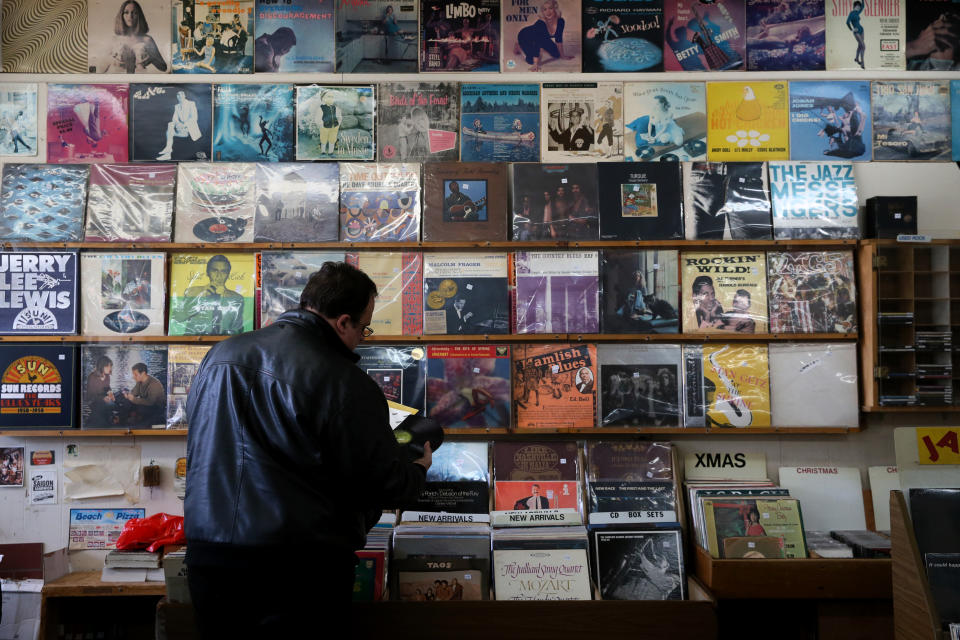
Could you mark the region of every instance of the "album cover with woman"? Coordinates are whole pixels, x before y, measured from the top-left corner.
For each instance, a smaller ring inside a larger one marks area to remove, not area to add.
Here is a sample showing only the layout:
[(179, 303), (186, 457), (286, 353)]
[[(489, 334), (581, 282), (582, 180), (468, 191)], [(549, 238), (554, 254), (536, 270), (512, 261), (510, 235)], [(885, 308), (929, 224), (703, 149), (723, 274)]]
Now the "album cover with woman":
[(174, 241), (186, 243), (215, 243), (252, 242), (254, 237), (255, 191), (255, 165), (251, 163), (180, 163), (178, 167), (176, 217)]
[(128, 128), (129, 86), (119, 84), (49, 84), (47, 88), (47, 161), (51, 163), (101, 163), (126, 162), (128, 158)]
[(701, 82), (626, 82), (624, 88), (625, 159), (629, 161), (671, 161), (706, 160), (707, 111), (705, 85)]
[(141, 429), (162, 428), (166, 427), (167, 395), (167, 345), (83, 345), (81, 352), (80, 378), (82, 383), (80, 412), (82, 429), (116, 428), (121, 429)]
[(385, 162), (416, 162), (455, 161), (459, 159), (460, 95), (460, 84), (456, 82), (405, 82), (401, 83), (379, 83), (378, 88), (380, 106), (377, 113), (378, 122), (377, 141), (379, 160)]
[(399, 73), (417, 74), (418, 70), (418, 36), (419, 0), (410, 0), (401, 4), (391, 0), (365, 0), (358, 4), (349, 6), (349, 10), (340, 7), (335, 11), (336, 27), (336, 73), (394, 74)]
[(679, 282), (678, 250), (665, 249), (641, 250), (621, 249), (606, 249), (601, 252), (600, 276), (602, 292), (600, 304), (601, 333), (624, 334), (647, 333), (678, 333), (680, 329), (679, 300), (680, 289)]
[(198, 74), (253, 74), (254, 40), (253, 33), (255, 0), (173, 0), (172, 5), (172, 20), (176, 31), (171, 42), (172, 72)]
[(828, 2), (826, 8), (826, 70), (903, 70), (905, 66), (907, 0), (891, 0), (883, 2), (867, 2), (863, 0), (854, 0), (846, 2)]
[(90, 73), (169, 73), (170, 67), (171, 21), (169, 3), (132, 0), (88, 0), (87, 7), (88, 46), (87, 53)]
[(833, 158), (852, 161), (870, 161), (872, 156), (872, 130), (870, 81), (799, 81), (790, 83), (790, 160), (818, 161)]
[(664, 66), (666, 71), (702, 71), (745, 70), (746, 36), (745, 0), (676, 0), (665, 3), (664, 46)]
[(420, 3), (420, 72), (500, 72), (500, 56), (501, 6), (499, 0), (440, 0)]
[(38, 136), (37, 116), (38, 102), (38, 85), (34, 83), (17, 84), (13, 83), (1, 83), (0, 88), (0, 130), (4, 131), (0, 139), (0, 156), (36, 156), (38, 148), (37, 144)]
[(581, 0), (507, 0), (502, 7), (502, 34), (503, 38), (501, 71), (506, 72), (523, 72), (581, 73)]
[(952, 156), (950, 86), (947, 81), (876, 81), (871, 84), (872, 95), (871, 104), (873, 115), (873, 160), (878, 161), (948, 161)]
[(826, 29), (824, 0), (746, 0), (747, 47), (747, 71), (817, 71), (825, 69)]

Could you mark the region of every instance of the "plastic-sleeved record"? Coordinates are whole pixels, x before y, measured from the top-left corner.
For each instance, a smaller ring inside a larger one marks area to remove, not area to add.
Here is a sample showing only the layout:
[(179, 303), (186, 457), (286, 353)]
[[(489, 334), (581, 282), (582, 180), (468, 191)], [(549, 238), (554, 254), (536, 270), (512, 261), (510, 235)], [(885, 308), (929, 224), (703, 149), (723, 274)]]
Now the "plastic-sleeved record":
[(414, 415), (410, 415), (401, 422), (393, 432), (399, 444), (403, 445), (411, 462), (424, 456), (424, 443), (430, 442), (432, 451), (439, 449), (444, 440), (444, 434), (441, 424), (433, 419)]

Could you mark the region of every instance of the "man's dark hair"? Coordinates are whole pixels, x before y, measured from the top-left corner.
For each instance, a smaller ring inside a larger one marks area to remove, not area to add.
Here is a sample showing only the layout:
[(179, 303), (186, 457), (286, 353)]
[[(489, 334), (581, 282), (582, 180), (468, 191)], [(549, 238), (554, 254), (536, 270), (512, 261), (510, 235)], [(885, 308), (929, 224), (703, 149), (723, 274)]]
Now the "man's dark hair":
[(311, 275), (300, 297), (300, 307), (310, 309), (328, 318), (334, 319), (347, 313), (354, 321), (358, 321), (369, 303), (370, 298), (377, 295), (377, 287), (370, 277), (358, 268), (343, 262), (328, 262), (323, 264), (320, 270)]
[(221, 254), (219, 254), (214, 256), (209, 259), (206, 265), (206, 273), (209, 278), (211, 271), (213, 265), (221, 262), (226, 265), (228, 274), (232, 269), (231, 263), (227, 257)]
[(148, 369), (145, 363), (139, 362), (132, 366), (132, 370), (139, 373), (143, 374), (147, 373)]
[(735, 293), (735, 297), (743, 297), (747, 298), (748, 302), (751, 298), (750, 292), (744, 289), (738, 289)]
[(711, 277), (704, 275), (700, 275), (695, 278), (692, 284), (692, 291), (693, 295), (697, 295), (701, 287), (705, 285), (713, 286), (713, 281)]

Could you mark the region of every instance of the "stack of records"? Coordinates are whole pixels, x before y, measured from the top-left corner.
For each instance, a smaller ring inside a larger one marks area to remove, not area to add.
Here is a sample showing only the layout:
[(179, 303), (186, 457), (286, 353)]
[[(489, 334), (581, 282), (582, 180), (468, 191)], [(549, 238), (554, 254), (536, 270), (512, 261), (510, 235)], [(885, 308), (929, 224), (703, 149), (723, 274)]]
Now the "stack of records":
[(590, 525), (621, 525), (674, 524), (678, 522), (672, 464), (672, 447), (670, 443), (660, 443), (625, 441), (611, 442), (599, 441), (587, 443), (587, 470), (586, 475)]
[(497, 600), (591, 600), (592, 596), (587, 553), (587, 532), (583, 526), (544, 527), (494, 529), (493, 535), (493, 563), (495, 596)]
[(915, 345), (917, 350), (943, 351), (949, 351), (952, 347), (952, 336), (949, 330), (938, 331), (930, 330), (917, 330), (915, 336), (916, 343)]
[(841, 530), (830, 532), (831, 537), (851, 547), (855, 558), (891, 558), (891, 541), (889, 537), (870, 530), (860, 530), (848, 531)]
[(812, 557), (818, 556), (822, 558), (854, 558), (854, 553), (850, 546), (833, 537), (828, 532), (807, 530), (805, 534), (808, 548)]
[(493, 520), (494, 526), (518, 527), (582, 524), (578, 460), (579, 454), (577, 443), (573, 441), (557, 441), (553, 442), (495, 442), (493, 447), (495, 492)]
[(375, 601), (384, 599), (391, 540), (397, 517), (392, 513), (384, 513), (380, 520), (368, 534), (366, 543), (363, 549), (355, 552), (359, 559), (356, 569), (353, 597), (353, 601)]
[(914, 316), (913, 312), (879, 312), (877, 316), (880, 324), (899, 324), (912, 325), (913, 323)]
[(456, 524), (400, 524), (394, 533), (393, 559), (390, 570), (392, 599), (403, 601), (460, 600), (489, 600), (490, 554), (490, 530), (487, 524)]
[(108, 552), (105, 558), (105, 566), (113, 568), (146, 569), (154, 569), (161, 566), (160, 552), (136, 551), (115, 550), (115, 549)]

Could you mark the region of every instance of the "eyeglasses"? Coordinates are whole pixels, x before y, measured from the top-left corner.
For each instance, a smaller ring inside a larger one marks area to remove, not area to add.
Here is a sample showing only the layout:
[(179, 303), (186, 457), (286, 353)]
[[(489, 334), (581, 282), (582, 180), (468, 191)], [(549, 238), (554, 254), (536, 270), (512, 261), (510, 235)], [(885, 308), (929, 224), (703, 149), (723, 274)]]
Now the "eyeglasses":
[(374, 330), (374, 329), (369, 326), (365, 327), (363, 327), (361, 334), (363, 338), (367, 338), (373, 335), (375, 331)]

